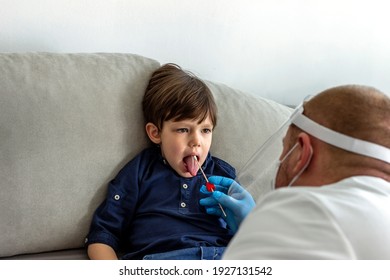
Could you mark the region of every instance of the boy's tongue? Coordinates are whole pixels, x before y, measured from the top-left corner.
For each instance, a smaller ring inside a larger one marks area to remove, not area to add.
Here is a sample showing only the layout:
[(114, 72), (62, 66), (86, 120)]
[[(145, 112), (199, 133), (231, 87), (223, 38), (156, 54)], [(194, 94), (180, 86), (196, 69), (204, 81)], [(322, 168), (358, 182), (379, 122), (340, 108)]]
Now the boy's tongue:
[(194, 156), (188, 156), (183, 159), (186, 165), (187, 170), (192, 176), (196, 176), (196, 175), (198, 171), (199, 167), (197, 163), (194, 158)]

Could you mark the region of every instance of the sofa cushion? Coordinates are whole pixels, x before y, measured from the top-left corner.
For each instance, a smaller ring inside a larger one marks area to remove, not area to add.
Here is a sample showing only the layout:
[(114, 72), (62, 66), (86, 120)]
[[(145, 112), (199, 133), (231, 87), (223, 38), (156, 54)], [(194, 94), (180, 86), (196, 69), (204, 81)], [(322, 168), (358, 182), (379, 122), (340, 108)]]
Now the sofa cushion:
[(0, 238), (0, 256), (74, 248), (83, 246), (83, 237), (88, 231), (91, 214), (103, 197), (107, 183), (118, 170), (122, 164), (144, 148), (147, 142), (144, 136), (141, 100), (151, 74), (160, 64), (153, 60), (134, 55), (120, 54), (62, 54), (28, 53), (26, 54), (0, 54), (0, 203), (1, 207), (0, 216), (1, 233)]

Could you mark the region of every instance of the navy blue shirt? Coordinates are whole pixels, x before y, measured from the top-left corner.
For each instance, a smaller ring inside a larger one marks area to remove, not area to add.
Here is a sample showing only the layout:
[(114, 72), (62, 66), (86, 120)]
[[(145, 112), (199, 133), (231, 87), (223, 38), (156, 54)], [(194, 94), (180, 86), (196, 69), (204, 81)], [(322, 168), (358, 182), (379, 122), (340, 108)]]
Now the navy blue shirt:
[[(227, 227), (223, 219), (207, 214), (204, 208), (199, 203), (199, 199), (203, 196), (200, 192), (201, 186), (205, 184), (205, 180), (200, 171), (195, 177), (187, 178), (179, 176), (166, 162), (162, 156), (160, 148), (154, 147), (146, 149), (124, 166), (115, 179), (110, 182), (106, 198), (95, 212), (87, 238), (86, 245), (94, 243), (103, 243), (111, 246), (114, 250), (124, 252), (124, 259), (142, 259), (144, 255), (164, 252), (186, 248), (205, 246), (211, 246), (222, 247), (227, 245), (233, 234)], [(223, 160), (213, 157), (209, 153), (202, 167), (207, 176), (216, 175), (235, 178), (235, 169)]]

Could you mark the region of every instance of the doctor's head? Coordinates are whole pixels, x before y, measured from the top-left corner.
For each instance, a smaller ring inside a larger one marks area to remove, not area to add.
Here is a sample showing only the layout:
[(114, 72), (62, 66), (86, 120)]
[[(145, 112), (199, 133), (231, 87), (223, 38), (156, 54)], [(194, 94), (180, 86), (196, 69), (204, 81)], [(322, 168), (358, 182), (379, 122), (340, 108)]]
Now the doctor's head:
[(280, 159), (280, 165), (276, 177), (275, 184), (276, 188), (290, 185), (305, 186), (319, 186), (336, 182), (347, 177), (361, 175), (375, 176), (390, 181), (390, 98), (376, 89), (371, 87), (354, 85), (348, 85), (331, 88), (320, 93), (304, 103), (302, 114), (297, 114), (296, 118), (292, 117), (291, 124), (283, 140), (283, 149)]

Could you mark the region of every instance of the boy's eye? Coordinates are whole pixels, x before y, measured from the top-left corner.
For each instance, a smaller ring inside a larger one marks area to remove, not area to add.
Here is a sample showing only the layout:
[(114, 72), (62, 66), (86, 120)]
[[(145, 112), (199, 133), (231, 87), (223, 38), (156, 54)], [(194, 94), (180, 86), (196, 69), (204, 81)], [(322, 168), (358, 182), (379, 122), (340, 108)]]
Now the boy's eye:
[(188, 132), (188, 129), (186, 128), (180, 128), (176, 130), (178, 133), (184, 133)]
[(203, 128), (203, 133), (206, 133), (207, 134), (212, 132), (212, 130), (207, 128), (205, 128), (204, 130)]

